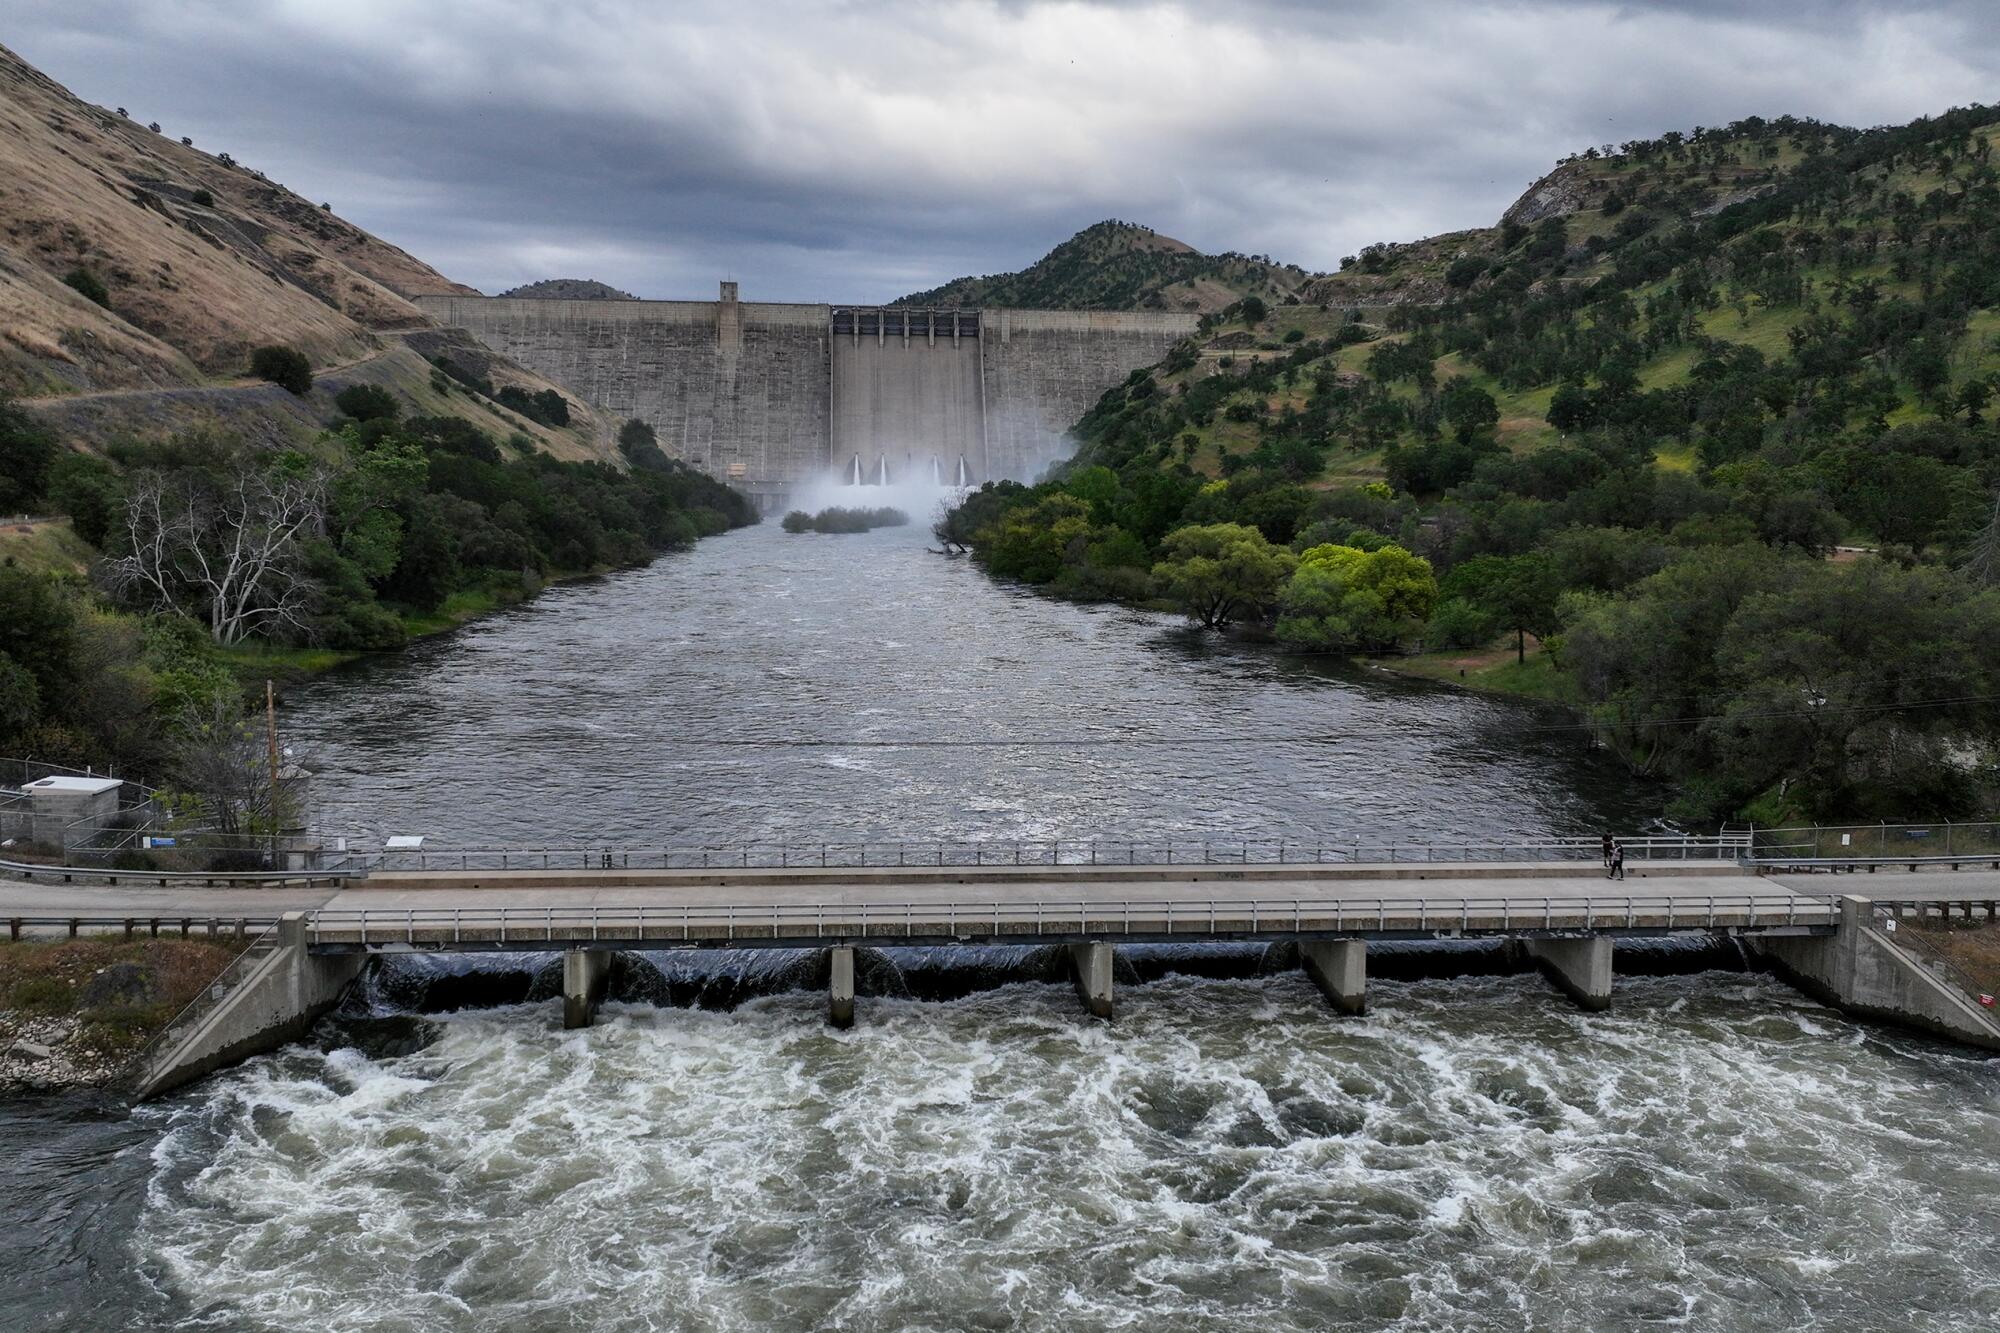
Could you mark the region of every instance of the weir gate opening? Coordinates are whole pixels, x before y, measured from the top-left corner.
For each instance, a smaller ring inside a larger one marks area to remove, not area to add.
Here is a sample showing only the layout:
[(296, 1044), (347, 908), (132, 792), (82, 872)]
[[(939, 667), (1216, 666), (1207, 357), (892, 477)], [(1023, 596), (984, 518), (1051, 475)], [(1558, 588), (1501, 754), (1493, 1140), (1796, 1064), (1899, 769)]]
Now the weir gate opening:
[(1196, 332), (1194, 313), (890, 307), (741, 302), (734, 282), (725, 282), (716, 301), (594, 301), (438, 296), (416, 298), (427, 313), (563, 386), (591, 407), (606, 442), (627, 418), (647, 421), (665, 451), (754, 496), (766, 511), (782, 507), (792, 492), (818, 480), (943, 479), (971, 486), (1001, 478), (1029, 480), (1072, 450), (1064, 434), (1104, 392)]

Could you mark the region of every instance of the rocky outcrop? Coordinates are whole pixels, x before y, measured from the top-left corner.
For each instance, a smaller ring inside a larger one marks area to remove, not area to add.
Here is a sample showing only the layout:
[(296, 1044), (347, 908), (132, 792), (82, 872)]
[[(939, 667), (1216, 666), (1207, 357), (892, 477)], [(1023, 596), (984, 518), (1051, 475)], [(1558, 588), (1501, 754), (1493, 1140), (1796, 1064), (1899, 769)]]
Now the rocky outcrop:
[(1551, 217), (1561, 217), (1593, 206), (1590, 178), (1585, 163), (1571, 161), (1537, 181), (1502, 214), (1502, 222), (1530, 226)]

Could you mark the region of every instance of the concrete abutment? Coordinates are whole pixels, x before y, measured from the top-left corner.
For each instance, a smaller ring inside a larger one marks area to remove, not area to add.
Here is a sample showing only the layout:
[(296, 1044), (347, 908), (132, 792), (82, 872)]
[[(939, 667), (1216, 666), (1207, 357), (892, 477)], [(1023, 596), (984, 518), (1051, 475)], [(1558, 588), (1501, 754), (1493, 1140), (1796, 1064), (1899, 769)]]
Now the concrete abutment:
[(2000, 1024), (1954, 987), (1919, 964), (1875, 923), (1873, 902), (1850, 894), (1842, 898), (1839, 930), (1832, 936), (1766, 936), (1753, 939), (1751, 946), (1781, 977), (1811, 997), (1856, 1016), (1920, 1030), (1989, 1050), (2000, 1050)]
[(304, 913), (285, 913), (275, 928), (275, 947), (227, 990), (215, 1007), (195, 1019), (181, 1036), (157, 1049), (135, 1073), (132, 1089), (137, 1100), (151, 1099), (253, 1055), (270, 1052), (304, 1035), (321, 1016), (332, 1009), (367, 962), (363, 954), (316, 955), (308, 952)]

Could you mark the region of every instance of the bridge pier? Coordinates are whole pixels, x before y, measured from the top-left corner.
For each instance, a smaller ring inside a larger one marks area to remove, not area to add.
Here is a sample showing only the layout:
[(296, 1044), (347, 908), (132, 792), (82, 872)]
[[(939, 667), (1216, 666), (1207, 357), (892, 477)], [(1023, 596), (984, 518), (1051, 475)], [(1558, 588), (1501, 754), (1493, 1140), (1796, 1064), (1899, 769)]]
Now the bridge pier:
[(1526, 952), (1550, 982), (1586, 1011), (1602, 1011), (1610, 1008), (1613, 973), (1613, 939), (1607, 935), (1580, 938), (1532, 938), (1524, 941)]
[(852, 1027), (854, 1013), (855, 983), (855, 962), (854, 949), (850, 946), (838, 946), (828, 949), (829, 997), (828, 1023), (832, 1027), (841, 1031)]
[(1067, 948), (1077, 991), (1089, 1013), (1095, 1017), (1109, 1020), (1113, 1014), (1113, 989), (1114, 953), (1113, 946), (1106, 942), (1071, 943)]
[(1365, 1013), (1366, 944), (1362, 939), (1342, 940), (1302, 940), (1299, 944), (1301, 963), (1308, 977), (1315, 983), (1338, 1013), (1345, 1015), (1360, 1015)]
[(563, 957), (563, 1026), (565, 1030), (589, 1028), (592, 1024), (607, 987), (611, 951), (571, 947), (565, 951)]

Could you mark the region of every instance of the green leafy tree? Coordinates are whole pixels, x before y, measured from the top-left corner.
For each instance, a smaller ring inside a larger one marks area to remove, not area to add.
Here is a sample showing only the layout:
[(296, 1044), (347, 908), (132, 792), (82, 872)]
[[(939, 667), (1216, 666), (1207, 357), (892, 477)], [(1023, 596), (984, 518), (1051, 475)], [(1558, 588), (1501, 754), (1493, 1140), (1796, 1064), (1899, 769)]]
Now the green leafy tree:
[(1440, 397), (1444, 418), (1452, 427), (1460, 443), (1467, 443), (1494, 430), (1500, 420), (1497, 404), (1489, 393), (1461, 377), (1454, 377), (1443, 386)]
[(1185, 527), (1169, 533), (1161, 545), (1161, 558), (1151, 572), (1160, 589), (1190, 616), (1208, 628), (1219, 628), (1244, 615), (1260, 615), (1275, 603), (1298, 561), (1291, 552), (1268, 541), (1259, 530), (1239, 524), (1223, 523)]
[(54, 436), (25, 411), (6, 398), (0, 398), (0, 514), (34, 510), (43, 503), (50, 470), (58, 454), (58, 446)]
[(343, 414), (357, 421), (394, 421), (401, 413), (401, 404), (394, 394), (380, 386), (369, 384), (355, 384), (341, 390), (335, 397), (335, 406)]
[(309, 360), (298, 350), (287, 346), (267, 345), (253, 350), (250, 363), (250, 375), (276, 384), (295, 396), (303, 397), (313, 386), (313, 373)]
[(1525, 663), (1525, 638), (1530, 632), (1544, 638), (1556, 630), (1556, 605), (1563, 586), (1555, 563), (1544, 553), (1536, 552), (1513, 556), (1481, 556), (1454, 567), (1440, 586), (1440, 596), (1464, 600), (1490, 614), (1501, 627), (1517, 634), (1517, 660)]
[(1432, 613), (1438, 589), (1430, 563), (1391, 543), (1369, 550), (1354, 546), (1329, 544), (1311, 548), (1300, 555), (1296, 570), (1285, 587), (1276, 631), (1281, 639), (1298, 646), (1329, 651), (1387, 648), (1419, 628)]

